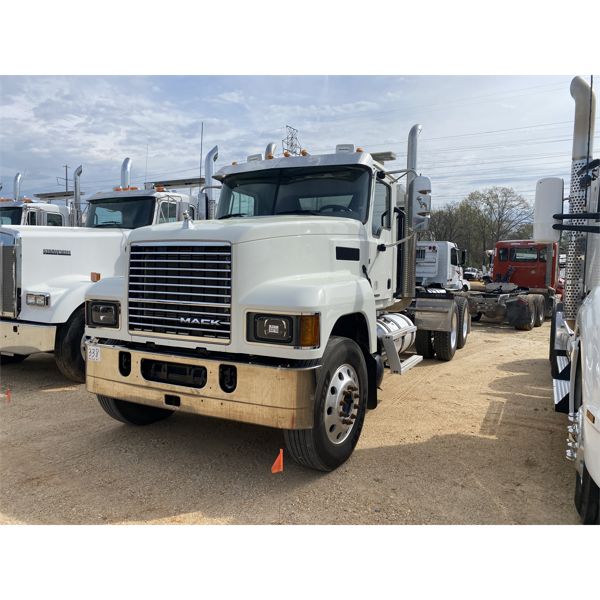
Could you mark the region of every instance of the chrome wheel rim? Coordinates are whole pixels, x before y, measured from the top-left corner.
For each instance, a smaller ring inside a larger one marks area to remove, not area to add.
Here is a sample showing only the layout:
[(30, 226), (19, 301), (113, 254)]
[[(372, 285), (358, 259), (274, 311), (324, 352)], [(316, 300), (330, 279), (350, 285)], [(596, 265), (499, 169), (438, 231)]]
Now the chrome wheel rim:
[(84, 362), (86, 361), (86, 350), (85, 343), (86, 339), (85, 332), (82, 336), (80, 343), (80, 350), (82, 358), (83, 358)]
[(467, 338), (468, 332), (468, 321), (469, 315), (467, 311), (465, 310), (463, 314), (462, 332), (462, 336), (463, 340)]
[(451, 335), (450, 339), (452, 348), (456, 347), (457, 339), (457, 329), (458, 331), (456, 313), (454, 313), (452, 317), (451, 331)]
[(330, 442), (336, 445), (342, 444), (349, 436), (355, 426), (360, 402), (360, 386), (358, 377), (354, 368), (348, 364), (343, 364), (336, 369), (330, 381), (326, 396), (324, 408), (324, 424), (327, 437)]

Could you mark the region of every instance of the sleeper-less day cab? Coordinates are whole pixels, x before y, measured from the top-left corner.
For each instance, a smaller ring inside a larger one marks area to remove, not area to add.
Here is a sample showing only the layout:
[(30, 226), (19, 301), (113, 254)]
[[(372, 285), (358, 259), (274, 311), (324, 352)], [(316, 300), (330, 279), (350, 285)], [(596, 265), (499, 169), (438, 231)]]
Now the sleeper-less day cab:
[[(419, 354), (404, 355), (414, 342), (416, 327), (403, 311), (409, 307), (415, 294), (415, 228), (426, 228), (430, 206), (430, 181), (416, 174), (416, 146), (420, 126), (414, 126), (409, 137), (407, 170), (387, 171), (383, 162), (396, 158), (391, 153), (371, 154), (344, 144), (331, 154), (275, 157), (272, 143), (263, 155), (250, 156), (247, 162), (222, 168), (215, 177), (222, 185), (216, 220), (145, 227), (132, 233), (126, 246), (127, 276), (102, 279), (86, 295), (87, 387), (110, 417), (129, 424), (145, 425), (183, 411), (283, 429), (287, 450), (299, 464), (324, 471), (336, 468), (350, 456), (360, 436), (367, 408), (375, 408), (385, 363), (393, 373), (403, 373), (423, 359)], [(422, 326), (440, 332), (440, 348), (455, 351), (458, 311), (452, 298), (425, 297), (430, 310), (415, 313)], [(406, 175), (408, 191), (400, 184)]]

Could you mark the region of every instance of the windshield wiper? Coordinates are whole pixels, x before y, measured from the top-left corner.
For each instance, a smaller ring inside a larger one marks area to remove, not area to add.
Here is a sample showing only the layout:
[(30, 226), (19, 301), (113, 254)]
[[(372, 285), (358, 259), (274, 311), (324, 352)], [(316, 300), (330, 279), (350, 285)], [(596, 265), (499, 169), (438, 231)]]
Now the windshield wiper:
[(285, 211), (274, 213), (274, 216), (280, 215), (291, 214), (306, 214), (317, 215), (321, 214), (317, 211), (305, 209), (298, 209), (294, 210)]
[(238, 217), (244, 217), (249, 216), (245, 213), (232, 213), (219, 217), (218, 220), (220, 220)]

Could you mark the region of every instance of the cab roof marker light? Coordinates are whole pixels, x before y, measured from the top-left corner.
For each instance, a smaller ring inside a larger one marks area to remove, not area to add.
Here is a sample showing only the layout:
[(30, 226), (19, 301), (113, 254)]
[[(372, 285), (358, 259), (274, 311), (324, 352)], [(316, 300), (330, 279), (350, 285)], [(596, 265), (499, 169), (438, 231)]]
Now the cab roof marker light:
[(258, 154), (249, 155), (247, 158), (247, 162), (260, 161), (264, 160), (262, 154), (258, 153)]
[(354, 144), (337, 144), (335, 148), (335, 153), (352, 153), (356, 150)]
[(301, 155), (304, 157), (309, 156), (309, 152), (305, 149), (302, 149), (301, 151)]

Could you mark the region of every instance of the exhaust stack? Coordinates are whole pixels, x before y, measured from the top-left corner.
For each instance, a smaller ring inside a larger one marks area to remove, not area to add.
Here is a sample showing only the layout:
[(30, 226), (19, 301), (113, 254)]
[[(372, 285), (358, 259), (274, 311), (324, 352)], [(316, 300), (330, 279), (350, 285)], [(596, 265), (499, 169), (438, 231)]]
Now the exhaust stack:
[(274, 158), (276, 149), (276, 143), (272, 142), (267, 145), (265, 152), (265, 160), (271, 159)]
[[(587, 82), (582, 77), (576, 77), (571, 81), (570, 92), (575, 102), (575, 112), (573, 141), (571, 178), (569, 200), (569, 214), (587, 212), (587, 189), (580, 186), (580, 176), (576, 173), (592, 160), (595, 112), (595, 96)], [(569, 238), (567, 256), (564, 301), (564, 310), (565, 318), (573, 324), (584, 293), (584, 270), (587, 234), (582, 232), (569, 232)], [(570, 225), (586, 225), (587, 221), (583, 219), (570, 219)]]
[(74, 171), (74, 199), (73, 203), (72, 224), (74, 226), (80, 226), (82, 213), (81, 212), (81, 198), (80, 183), (80, 179), (82, 172), (82, 164)]
[(216, 202), (213, 195), (214, 187), (212, 182), (215, 162), (218, 158), (218, 146), (214, 146), (206, 155), (204, 167), (205, 179), (206, 209), (206, 219), (214, 219), (216, 212)]
[(14, 180), (14, 187), (13, 185), (14, 193), (14, 200), (16, 201), (20, 200), (21, 196), (21, 185), (22, 175), (20, 172), (15, 175)]
[(122, 162), (121, 175), (121, 189), (128, 189), (130, 186), (131, 158), (127, 158)]

